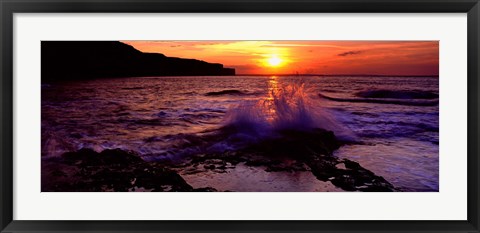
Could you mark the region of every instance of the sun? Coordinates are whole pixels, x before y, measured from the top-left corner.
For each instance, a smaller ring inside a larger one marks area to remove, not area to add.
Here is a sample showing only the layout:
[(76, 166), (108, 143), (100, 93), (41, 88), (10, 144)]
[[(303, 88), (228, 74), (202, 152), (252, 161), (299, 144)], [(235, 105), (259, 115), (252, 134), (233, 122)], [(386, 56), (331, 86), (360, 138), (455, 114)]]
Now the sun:
[(266, 62), (268, 66), (273, 67), (278, 67), (282, 65), (283, 61), (278, 55), (273, 55), (268, 58), (267, 58)]

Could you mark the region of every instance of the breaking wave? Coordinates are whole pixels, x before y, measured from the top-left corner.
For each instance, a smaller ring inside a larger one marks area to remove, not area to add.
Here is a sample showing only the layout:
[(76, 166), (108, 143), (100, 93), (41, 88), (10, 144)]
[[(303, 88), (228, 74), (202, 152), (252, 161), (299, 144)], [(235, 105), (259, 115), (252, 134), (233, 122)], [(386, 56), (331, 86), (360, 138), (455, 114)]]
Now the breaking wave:
[(364, 91), (358, 92), (357, 91), (356, 96), (366, 98), (378, 98), (399, 99), (436, 99), (438, 98), (438, 94), (432, 92), (424, 91), (404, 91), (394, 90), (396, 91), (390, 90), (371, 90), (369, 91)]
[[(425, 99), (427, 98), (417, 99), (392, 98), (373, 97), (363, 98), (339, 98), (327, 96), (323, 94), (319, 93), (318, 96), (324, 99), (340, 102), (349, 102), (366, 103), (389, 104), (401, 105), (416, 106), (434, 106), (438, 105), (438, 99), (426, 100)], [(376, 95), (370, 95), (373, 96), (378, 96)], [(364, 95), (367, 96), (369, 95)]]
[(306, 131), (318, 128), (329, 130), (334, 132), (337, 137), (346, 140), (353, 140), (353, 134), (347, 128), (336, 121), (332, 113), (326, 109), (321, 107), (321, 102), (312, 99), (304, 83), (300, 82), (296, 82), (291, 84), (286, 84), (269, 90), (267, 98), (257, 101), (246, 101), (232, 108), (227, 112), (224, 123), (225, 126), (231, 126), (240, 131), (252, 132), (260, 135), (271, 134), (283, 130), (297, 130)]

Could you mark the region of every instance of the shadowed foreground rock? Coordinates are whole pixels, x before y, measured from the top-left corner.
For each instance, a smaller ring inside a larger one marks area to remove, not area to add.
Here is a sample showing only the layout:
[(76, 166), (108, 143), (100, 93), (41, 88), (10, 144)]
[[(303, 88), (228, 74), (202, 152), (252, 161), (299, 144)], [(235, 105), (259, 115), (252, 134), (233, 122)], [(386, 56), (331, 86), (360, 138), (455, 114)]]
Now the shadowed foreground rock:
[(186, 155), (182, 161), (158, 160), (162, 162), (147, 162), (143, 160), (134, 153), (118, 149), (112, 150), (104, 150), (100, 154), (90, 149), (82, 149), (76, 152), (68, 152), (57, 158), (46, 159), (42, 160), (42, 191), (82, 191), (86, 192), (99, 191), (171, 191), (186, 192), (199, 191), (204, 192), (217, 190), (210, 187), (205, 187), (194, 189), (177, 173), (188, 174), (202, 173), (208, 171), (219, 173), (227, 173), (241, 163), (247, 166), (262, 167), (268, 172), (281, 172), (310, 171), (319, 181), (330, 182), (337, 187), (347, 191), (369, 191), (382, 192), (399, 191), (385, 179), (364, 168), (356, 162), (346, 159), (340, 159), (333, 156), (333, 152), (341, 146), (342, 142), (338, 141), (333, 132), (321, 129), (316, 129), (307, 131), (291, 130), (283, 130), (276, 132), (275, 136), (244, 145), (241, 149), (219, 152), (213, 152), (208, 149), (214, 144), (225, 139), (234, 141), (239, 139), (227, 135), (236, 135), (235, 128), (230, 127), (201, 137), (193, 137), (177, 148), (196, 148), (200, 150), (192, 154)]
[[(263, 140), (239, 150), (216, 153), (209, 152), (192, 155), (183, 165), (177, 166), (183, 169), (187, 168), (191, 174), (201, 172), (206, 169), (217, 172), (224, 173), (238, 164), (243, 163), (248, 166), (263, 166), (267, 172), (302, 171), (311, 171), (320, 181), (329, 181), (334, 185), (346, 191), (367, 191), (385, 192), (398, 191), (395, 187), (383, 178), (364, 168), (356, 162), (346, 159), (340, 159), (333, 156), (333, 152), (341, 146), (342, 142), (338, 141), (333, 132), (321, 129), (315, 129), (310, 131), (284, 130), (277, 132), (277, 136)], [(212, 137), (219, 137), (224, 139), (226, 135), (219, 134), (208, 137), (206, 141), (215, 141)], [(232, 135), (233, 128), (226, 128), (227, 134)], [(208, 143), (203, 147), (209, 148)], [(198, 145), (198, 140), (194, 142)], [(188, 147), (192, 145), (184, 145)]]
[(382, 177), (376, 175), (372, 172), (364, 168), (357, 163), (346, 159), (339, 159), (332, 155), (334, 150), (338, 149), (341, 144), (336, 138), (333, 132), (321, 129), (315, 129), (311, 131), (299, 131), (291, 130), (281, 131), (281, 137), (269, 141), (267, 147), (255, 145), (255, 150), (261, 152), (267, 157), (271, 157), (274, 155), (294, 159), (298, 162), (302, 162), (308, 166), (316, 177), (322, 181), (329, 181), (336, 186), (347, 191), (377, 191), (384, 192), (395, 191), (394, 187)]
[(58, 191), (67, 192), (72, 191), (79, 192), (118, 191), (202, 191), (216, 191), (209, 187), (196, 190), (186, 183), (184, 179), (174, 171), (155, 163), (147, 163), (133, 153), (124, 151), (119, 149), (111, 150), (104, 150), (100, 154), (90, 149), (82, 149), (76, 152), (70, 152), (64, 153), (61, 157), (42, 161), (42, 192)]

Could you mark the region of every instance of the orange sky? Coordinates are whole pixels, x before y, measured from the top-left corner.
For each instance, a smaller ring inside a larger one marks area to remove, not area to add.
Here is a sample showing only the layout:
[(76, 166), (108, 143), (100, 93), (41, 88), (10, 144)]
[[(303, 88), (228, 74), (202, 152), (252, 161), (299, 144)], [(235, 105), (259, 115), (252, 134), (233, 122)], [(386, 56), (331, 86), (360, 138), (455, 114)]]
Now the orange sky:
[(227, 67), (235, 68), (237, 74), (296, 74), (345, 74), (356, 75), (363, 74), (386, 75), (439, 75), (439, 41), (121, 41), (133, 46), (140, 51), (160, 53), (173, 57), (192, 58), (214, 63), (220, 63)]

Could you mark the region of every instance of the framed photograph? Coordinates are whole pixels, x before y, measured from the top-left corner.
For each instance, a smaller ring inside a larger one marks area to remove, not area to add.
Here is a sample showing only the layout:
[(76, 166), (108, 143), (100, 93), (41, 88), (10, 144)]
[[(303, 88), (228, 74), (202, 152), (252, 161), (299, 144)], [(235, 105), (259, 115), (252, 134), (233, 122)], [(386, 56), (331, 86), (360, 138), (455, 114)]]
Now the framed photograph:
[(28, 1), (1, 1), (1, 90), (1, 232), (91, 232), (140, 231), (163, 232), (364, 232), (378, 231), (415, 232), (479, 232), (478, 174), (479, 8), (478, 0), (456, 1), (316, 1), (300, 2), (273, 0), (251, 1), (73, 1)]

